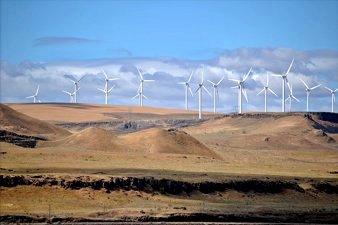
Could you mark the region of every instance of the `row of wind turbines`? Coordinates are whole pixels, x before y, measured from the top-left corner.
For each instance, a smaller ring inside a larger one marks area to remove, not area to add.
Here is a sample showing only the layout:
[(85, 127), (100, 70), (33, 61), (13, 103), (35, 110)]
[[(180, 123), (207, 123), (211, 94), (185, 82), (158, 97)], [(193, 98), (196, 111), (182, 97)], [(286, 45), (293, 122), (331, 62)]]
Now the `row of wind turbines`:
[[(282, 78), (282, 112), (285, 112), (285, 105), (286, 101), (289, 101), (289, 111), (291, 111), (292, 103), (293, 100), (300, 102), (293, 94), (292, 85), (288, 80), (288, 75), (294, 63), (294, 58), (290, 64), (286, 73), (279, 75), (271, 75), (273, 76)], [(238, 89), (238, 113), (242, 113), (242, 95), (248, 103), (247, 93), (244, 85), (252, 72), (252, 68), (240, 79), (235, 79), (229, 78), (229, 80), (237, 83), (236, 85), (230, 88)], [(143, 107), (143, 99), (149, 99), (144, 94), (144, 82), (154, 82), (154, 80), (148, 80), (144, 79), (141, 69), (137, 68), (138, 73), (140, 78), (137, 93), (132, 99), (136, 99), (138, 97), (140, 107)], [(204, 65), (201, 71), (201, 80), (195, 93), (198, 92), (199, 100), (199, 118), (202, 118), (203, 89), (208, 95), (212, 96), (211, 94), (205, 86), (204, 81)], [(69, 95), (71, 103), (77, 103), (77, 92), (80, 90), (79, 83), (86, 75), (81, 77), (80, 79), (74, 79), (74, 77), (69, 75), (64, 76), (72, 81), (74, 85), (74, 88), (72, 92), (62, 90), (65, 94)], [(99, 88), (97, 89), (105, 94), (105, 104), (108, 104), (108, 97), (110, 92), (114, 89), (115, 85), (114, 85), (109, 88), (109, 81), (114, 81), (119, 80), (119, 78), (109, 77), (104, 70), (102, 70), (105, 80), (105, 85), (103, 89)], [(218, 82), (207, 80), (213, 86), (213, 110), (216, 114), (219, 97), (219, 86), (224, 79), (224, 75)], [(188, 110), (188, 97), (190, 92), (191, 96), (195, 96), (191, 88), (190, 83), (194, 73), (192, 70), (189, 77), (185, 82), (179, 82), (180, 85), (185, 85), (185, 109)], [(277, 97), (279, 96), (269, 87), (269, 75), (267, 72), (266, 80), (266, 84), (263, 88), (257, 95), (264, 93), (264, 111), (267, 112), (267, 96), (269, 92)], [(310, 88), (302, 79), (299, 80), (304, 84), (307, 96), (306, 112), (309, 112), (309, 97), (311, 91), (322, 85), (320, 84)], [(338, 89), (333, 90), (327, 87), (324, 88), (331, 92), (332, 104), (331, 111), (334, 112), (335, 95)], [(38, 99), (39, 85), (34, 95), (25, 98), (33, 98), (33, 103), (42, 102)], [(285, 100), (285, 87), (287, 84), (289, 91), (288, 97)]]

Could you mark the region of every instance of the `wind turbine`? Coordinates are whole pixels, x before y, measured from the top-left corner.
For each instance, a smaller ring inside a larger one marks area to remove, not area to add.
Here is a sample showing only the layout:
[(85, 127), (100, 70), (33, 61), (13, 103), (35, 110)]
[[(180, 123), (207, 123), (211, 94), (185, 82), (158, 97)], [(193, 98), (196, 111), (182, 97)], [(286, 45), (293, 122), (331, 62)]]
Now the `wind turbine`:
[(224, 75), (217, 83), (215, 83), (209, 80), (207, 81), (213, 85), (214, 93), (213, 92), (214, 96), (214, 113), (216, 113), (216, 97), (217, 99), (217, 103), (219, 99), (219, 96), (218, 87), (223, 80), (224, 79)]
[(105, 76), (105, 85), (104, 89), (102, 89), (98, 88), (98, 90), (103, 92), (105, 95), (105, 104), (108, 104), (108, 95), (112, 90), (115, 86), (116, 85), (112, 86), (108, 91), (108, 82), (110, 81), (117, 80), (120, 78), (116, 78), (108, 77), (104, 70), (102, 70), (102, 71)]
[(262, 87), (264, 88), (256, 95), (260, 95), (264, 90), (265, 102), (265, 106), (264, 108), (266, 113), (267, 111), (267, 91), (269, 91), (277, 97), (278, 97), (273, 90), (269, 88), (269, 75), (267, 71), (267, 75), (266, 86)]
[(188, 89), (190, 92), (192, 97), (193, 95), (193, 93), (190, 86), (190, 82), (192, 78), (194, 70), (193, 72), (192, 70), (190, 76), (188, 80), (184, 82), (180, 82), (177, 84), (184, 84), (185, 86), (185, 110), (188, 110)]
[(37, 89), (34, 95), (26, 97), (27, 99), (32, 98), (33, 98), (33, 103), (36, 103), (37, 100), (40, 104), (41, 101), (37, 99), (37, 97), (39, 90), (39, 86), (38, 84)]
[(134, 98), (139, 97), (139, 106), (141, 106), (142, 97), (143, 98), (144, 98), (148, 100), (149, 100), (145, 95), (141, 93), (141, 84), (138, 89), (137, 94), (131, 99), (136, 99)]
[(69, 79), (73, 82), (74, 86), (74, 103), (77, 103), (77, 91), (79, 90), (78, 83), (87, 75), (82, 76), (79, 80), (75, 80), (72, 76), (68, 75), (65, 75), (65, 77)]
[[(75, 92), (71, 93), (67, 91), (63, 90), (62, 92), (63, 92), (69, 95), (70, 97), (70, 103), (74, 103), (74, 98)], [(75, 91), (77, 92), (80, 88), (80, 87)]]
[(335, 95), (338, 89), (338, 88), (334, 90), (331, 89), (327, 87), (324, 87), (331, 92), (332, 102), (332, 108), (331, 112), (334, 112), (334, 105), (335, 99)]
[(251, 72), (252, 68), (253, 67), (251, 67), (247, 74), (243, 77), (244, 78), (240, 80), (234, 79), (228, 79), (235, 82), (237, 82), (237, 85), (230, 88), (238, 88), (239, 92), (238, 93), (238, 99), (239, 113), (242, 113), (242, 94), (243, 94), (247, 102), (248, 102), (247, 94), (245, 89), (244, 87), (244, 83), (247, 79)]
[(300, 78), (301, 82), (305, 85), (306, 89), (305, 88), (307, 95), (307, 112), (309, 112), (309, 99), (310, 91), (315, 89), (319, 87), (320, 86), (322, 85), (320, 84), (315, 86), (311, 88), (309, 88), (307, 84)]
[(274, 75), (272, 76), (281, 77), (283, 79), (282, 90), (282, 112), (285, 112), (285, 100), (286, 102), (285, 97), (285, 84), (289, 82), (288, 81), (287, 76), (291, 69), (294, 61), (294, 58), (293, 58), (291, 63), (286, 73), (282, 75)]
[(138, 91), (139, 92), (137, 96), (141, 97), (140, 98), (140, 106), (143, 107), (143, 98), (149, 99), (144, 95), (143, 89), (144, 87), (144, 82), (152, 82), (155, 80), (146, 80), (144, 79), (142, 74), (139, 68), (137, 68), (140, 78), (140, 83)]
[(287, 99), (285, 100), (288, 101), (289, 99), (289, 112), (291, 112), (292, 103), (292, 99), (297, 100), (295, 101), (300, 102), (293, 94), (292, 87), (292, 83), (291, 85), (288, 81), (287, 85), (288, 83), (289, 90), (289, 94)]
[(202, 95), (203, 89), (211, 96), (210, 92), (205, 88), (204, 83), (204, 68), (203, 66), (202, 72), (201, 83), (199, 83), (199, 87), (198, 88), (195, 92), (195, 93), (199, 92), (199, 119), (203, 118), (202, 117), (202, 101), (203, 93)]

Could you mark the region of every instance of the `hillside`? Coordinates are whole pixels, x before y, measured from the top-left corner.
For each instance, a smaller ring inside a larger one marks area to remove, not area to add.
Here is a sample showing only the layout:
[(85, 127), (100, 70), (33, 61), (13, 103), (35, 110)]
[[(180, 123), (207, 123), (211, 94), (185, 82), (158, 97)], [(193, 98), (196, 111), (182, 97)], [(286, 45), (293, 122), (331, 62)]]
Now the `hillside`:
[(64, 137), (71, 134), (67, 130), (51, 124), (26, 115), (15, 110), (4, 104), (0, 104), (0, 129), (13, 132), (19, 134), (34, 136), (42, 137), (53, 140)]

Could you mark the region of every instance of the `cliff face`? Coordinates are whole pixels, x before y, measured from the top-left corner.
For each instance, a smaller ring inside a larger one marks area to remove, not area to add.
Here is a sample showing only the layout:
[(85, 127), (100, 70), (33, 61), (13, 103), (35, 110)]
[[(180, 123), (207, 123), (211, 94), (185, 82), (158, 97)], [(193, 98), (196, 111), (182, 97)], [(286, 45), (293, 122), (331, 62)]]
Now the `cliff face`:
[[(135, 190), (147, 192), (159, 192), (163, 194), (171, 194), (175, 195), (183, 193), (187, 193), (188, 194), (197, 191), (207, 194), (214, 192), (221, 192), (229, 190), (234, 190), (240, 192), (271, 193), (270, 194), (280, 193), (287, 190), (291, 190), (299, 192), (306, 192), (296, 182), (272, 180), (259, 180), (253, 179), (236, 181), (218, 182), (203, 182), (193, 183), (181, 181), (177, 181), (168, 179), (144, 178), (127, 177), (123, 178), (117, 177), (112, 177), (109, 179), (90, 180), (84, 177), (79, 177), (75, 179), (67, 180), (60, 178), (41, 176), (6, 176), (0, 175), (0, 186), (5, 187), (14, 187), (20, 185), (47, 186), (59, 186), (66, 189), (73, 189), (90, 188), (96, 190), (105, 189), (107, 192), (117, 190)], [(338, 186), (335, 184), (313, 182), (312, 186), (316, 191), (323, 192), (330, 194), (338, 194)]]

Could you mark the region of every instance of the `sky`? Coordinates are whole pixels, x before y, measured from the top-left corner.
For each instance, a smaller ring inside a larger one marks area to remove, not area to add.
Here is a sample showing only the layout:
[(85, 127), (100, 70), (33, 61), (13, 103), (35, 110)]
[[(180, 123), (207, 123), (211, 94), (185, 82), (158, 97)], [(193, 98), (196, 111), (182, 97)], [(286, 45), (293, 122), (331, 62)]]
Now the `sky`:
[[(312, 86), (320, 83), (324, 85), (311, 93), (313, 111), (330, 111), (330, 93), (322, 87), (327, 85), (334, 89), (338, 87), (338, 1), (331, 0), (293, 1), (265, 1), (261, 0), (245, 1), (198, 0), (166, 1), (128, 1), (40, 0), (0, 0), (0, 18), (1, 102), (30, 102), (25, 97), (34, 93), (37, 85), (41, 86), (39, 94), (42, 102), (65, 102), (69, 99), (61, 90), (72, 90), (72, 83), (63, 76), (70, 73), (76, 78), (87, 75), (80, 85), (79, 101), (85, 103), (104, 103), (104, 96), (96, 90), (104, 85), (102, 69), (106, 69), (107, 73), (120, 78), (110, 96), (110, 104), (137, 105), (137, 101), (133, 101), (129, 98), (134, 96), (138, 87), (138, 76), (136, 67), (140, 67), (146, 76), (157, 81), (144, 88), (150, 101), (145, 100), (145, 105), (163, 107), (184, 108), (184, 89), (176, 83), (186, 79), (191, 70), (195, 70), (192, 87), (199, 82), (202, 64), (206, 69), (206, 78), (216, 81), (226, 76), (220, 87), (219, 110), (225, 112), (235, 111), (237, 92), (229, 87), (235, 85), (227, 78), (240, 78), (251, 66), (254, 70), (247, 83), (249, 102), (244, 104), (244, 111), (262, 111), (263, 96), (255, 96), (265, 84), (266, 73), (276, 74), (285, 73), (293, 57), (295, 62), (290, 74), (295, 96), (302, 101), (293, 105), (293, 110), (303, 110), (306, 102), (304, 86), (300, 81), (300, 77)], [(270, 84), (279, 97), (269, 96), (270, 110), (277, 111), (281, 109), (281, 80), (272, 77)], [(212, 99), (205, 94), (205, 110), (212, 110)], [(198, 100), (195, 96), (191, 101), (191, 108), (196, 110)], [(212, 91), (210, 84), (207, 88)]]

